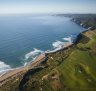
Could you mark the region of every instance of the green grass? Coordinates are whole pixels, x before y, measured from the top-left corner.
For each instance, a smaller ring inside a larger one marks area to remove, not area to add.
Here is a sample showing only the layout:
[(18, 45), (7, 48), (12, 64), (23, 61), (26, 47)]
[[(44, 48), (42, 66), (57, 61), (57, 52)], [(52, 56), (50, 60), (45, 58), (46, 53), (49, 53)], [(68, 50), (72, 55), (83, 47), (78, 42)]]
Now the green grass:
[[(83, 87), (81, 88), (86, 87), (94, 87), (92, 86), (96, 84), (95, 81), (96, 83), (96, 75), (95, 71), (96, 69), (95, 65), (96, 67), (95, 63), (96, 65), (96, 60), (94, 60), (92, 56), (90, 56), (88, 52), (77, 50), (75, 50), (75, 51), (71, 53), (71, 55), (64, 61), (65, 62), (61, 64), (58, 68), (59, 71), (62, 76), (63, 74), (64, 80), (63, 78), (64, 82), (68, 83), (66, 85), (70, 87)], [(92, 81), (92, 83), (87, 81), (87, 79), (91, 79)]]
[[(58, 69), (60, 74), (61, 74), (61, 79), (63, 82), (63, 84), (66, 84), (67, 88), (71, 88), (67, 91), (74, 91), (78, 89), (78, 91), (80, 90), (81, 91), (91, 91), (92, 89), (92, 91), (96, 89), (95, 86), (96, 88), (96, 56), (91, 53), (90, 52), (91, 48), (90, 50), (86, 50), (86, 49), (87, 47), (92, 48), (94, 48), (94, 46), (96, 43), (96, 36), (91, 35), (93, 36), (92, 37), (89, 42), (85, 44), (81, 43), (77, 44), (77, 47), (79, 47), (79, 49), (77, 48), (73, 50), (69, 57), (65, 60), (63, 62), (57, 69)], [(85, 49), (85, 50), (81, 50), (81, 48)], [(88, 89), (89, 87), (89, 90)]]
[[(94, 48), (95, 45), (96, 47), (96, 31), (95, 33), (96, 30), (92, 31), (90, 32), (91, 31), (87, 31), (87, 33), (84, 33), (84, 36), (87, 36), (90, 40), (89, 39), (88, 43), (83, 43), (81, 42), (76, 45), (80, 48)], [(89, 32), (89, 33), (88, 33), (88, 32)]]
[[(24, 87), (24, 91), (40, 91), (41, 88), (42, 90), (43, 91), (95, 91), (96, 89), (96, 53), (95, 55), (96, 49), (95, 47), (96, 43), (96, 32), (93, 31), (91, 37), (90, 36), (88, 33), (84, 33), (84, 37), (85, 36), (77, 45), (67, 48), (69, 49), (64, 50), (54, 53), (48, 55), (48, 60), (43, 64), (41, 64), (37, 67), (45, 66), (45, 68), (44, 68), (39, 71), (34, 73), (27, 77), (30, 79), (25, 83)], [(19, 91), (18, 87), (21, 80), (22, 79), (24, 78), (20, 77), (20, 80), (16, 81), (13, 79), (9, 81), (0, 88), (0, 91)], [(89, 38), (90, 40), (85, 39), (84, 38)], [(5, 87), (6, 85), (6, 89)]]

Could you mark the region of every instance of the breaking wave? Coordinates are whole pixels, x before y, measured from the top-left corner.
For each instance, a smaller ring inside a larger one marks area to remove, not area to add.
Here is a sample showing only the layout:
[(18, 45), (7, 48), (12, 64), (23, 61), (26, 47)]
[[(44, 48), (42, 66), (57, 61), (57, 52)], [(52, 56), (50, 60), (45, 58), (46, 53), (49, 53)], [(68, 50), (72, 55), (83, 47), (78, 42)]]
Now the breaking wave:
[[(28, 60), (25, 62), (24, 61), (24, 66), (25, 66), (29, 63)], [(34, 59), (33, 57), (31, 62), (35, 60), (38, 56), (37, 55)]]
[(70, 43), (71, 45), (72, 41), (72, 37), (66, 37), (62, 39)]
[(0, 74), (5, 72), (12, 69), (11, 68), (11, 67), (3, 62), (1, 60), (0, 62)]
[(64, 44), (65, 43), (61, 41), (57, 41), (55, 42), (51, 45), (55, 48), (61, 48)]
[(25, 54), (25, 56), (23, 62), (24, 67), (25, 66), (29, 63), (31, 62), (29, 61), (34, 61), (37, 57), (39, 55), (43, 53), (45, 51), (40, 50), (36, 48), (34, 48), (33, 51), (28, 52), (30, 53)]
[[(67, 43), (72, 44), (72, 42), (71, 37), (66, 37), (61, 39), (63, 39), (63, 41), (56, 40), (58, 41), (54, 42), (53, 41), (52, 47), (53, 45), (54, 50), (50, 52), (54, 52), (59, 50), (67, 46), (65, 44)], [(66, 41), (68, 42), (65, 42)]]
[(47, 50), (46, 53), (50, 53), (55, 52), (65, 47), (66, 47), (66, 42), (68, 44), (72, 44), (72, 38), (70, 37), (61, 38), (64, 40), (60, 41), (58, 40), (52, 43), (52, 45), (54, 49), (50, 51), (51, 50)]
[[(51, 50), (43, 51), (36, 48), (32, 49), (34, 50), (29, 52), (30, 53), (25, 54), (23, 62), (24, 67), (25, 66), (29, 63), (30, 63), (30, 60), (33, 60), (31, 62), (35, 60), (38, 56), (39, 55), (43, 53), (48, 53), (55, 52), (67, 46), (64, 45), (67, 43), (72, 44), (72, 40), (71, 37), (66, 37), (61, 39), (63, 40), (61, 41), (58, 40), (52, 43), (52, 45), (53, 49)], [(9, 70), (12, 70), (10, 66), (1, 61), (0, 62), (0, 73), (5, 73)]]
[(62, 41), (60, 41), (58, 40), (52, 43), (52, 50), (43, 51), (36, 48), (32, 49), (34, 50), (29, 52), (30, 53), (25, 54), (23, 64), (25, 66), (29, 63), (31, 62), (29, 61), (34, 61), (38, 56), (39, 55), (43, 53), (50, 53), (55, 52), (62, 49), (62, 48), (66, 47), (66, 42), (68, 44), (72, 44), (72, 36), (68, 37), (62, 38)]
[(30, 52), (25, 55), (25, 59), (28, 60), (29, 58), (33, 58), (42, 53), (43, 53), (43, 51), (38, 49), (34, 48), (34, 50)]

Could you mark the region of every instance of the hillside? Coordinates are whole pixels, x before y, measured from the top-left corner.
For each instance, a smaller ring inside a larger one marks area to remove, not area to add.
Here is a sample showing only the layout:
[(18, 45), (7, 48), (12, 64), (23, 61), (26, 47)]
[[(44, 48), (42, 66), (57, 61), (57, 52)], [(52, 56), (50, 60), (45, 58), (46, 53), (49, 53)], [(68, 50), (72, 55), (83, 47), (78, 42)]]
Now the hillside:
[[(0, 91), (95, 91), (96, 89), (96, 33), (95, 24), (93, 23), (89, 23), (86, 18), (84, 18), (86, 22), (82, 21), (83, 20), (79, 18), (80, 23), (78, 24), (84, 23), (85, 25), (87, 21), (88, 23), (88, 27), (90, 26), (94, 26), (94, 30), (93, 28), (81, 33), (77, 36), (77, 38), (76, 42), (72, 45), (66, 48), (54, 53), (46, 54), (46, 60), (39, 64), (35, 67), (25, 72), (21, 73), (20, 74), (18, 78), (18, 76), (14, 78), (10, 78), (10, 80), (9, 80), (0, 87)], [(73, 20), (75, 19), (78, 21), (77, 17), (75, 18), (73, 18)], [(93, 19), (89, 21), (92, 22), (93, 22), (94, 18)]]

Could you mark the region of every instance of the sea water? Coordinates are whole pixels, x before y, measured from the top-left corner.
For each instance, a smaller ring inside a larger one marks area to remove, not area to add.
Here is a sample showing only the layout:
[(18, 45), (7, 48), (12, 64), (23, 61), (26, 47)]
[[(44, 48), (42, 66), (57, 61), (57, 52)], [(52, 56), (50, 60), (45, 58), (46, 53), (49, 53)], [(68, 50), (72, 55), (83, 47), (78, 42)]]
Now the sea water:
[(68, 38), (70, 39), (84, 30), (84, 29), (71, 21), (70, 22), (70, 18), (66, 17), (55, 16), (47, 15), (19, 15), (10, 15), (8, 16), (0, 16), (0, 72), (3, 72), (10, 69), (15, 68), (26, 65), (27, 63), (31, 61), (35, 58), (40, 54), (48, 50), (54, 50), (59, 47), (59, 46), (65, 42), (67, 42), (69, 41), (65, 39)]

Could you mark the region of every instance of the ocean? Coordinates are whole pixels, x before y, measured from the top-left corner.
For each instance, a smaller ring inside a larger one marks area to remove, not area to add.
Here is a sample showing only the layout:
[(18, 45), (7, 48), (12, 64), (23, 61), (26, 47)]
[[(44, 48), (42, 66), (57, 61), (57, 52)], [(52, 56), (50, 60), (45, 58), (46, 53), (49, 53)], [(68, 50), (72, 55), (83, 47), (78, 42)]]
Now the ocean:
[[(80, 32), (84, 31), (84, 28), (81, 27), (74, 23), (75, 22), (70, 21), (70, 18), (66, 17), (55, 16), (47, 15), (19, 15), (12, 15), (14, 16), (7, 15), (9, 16), (0, 16), (0, 73), (5, 71), (8, 70), (26, 65), (29, 62), (33, 60), (39, 55), (44, 52), (49, 50), (50, 51), (55, 50), (60, 47), (60, 45), (71, 40), (72, 41), (74, 41), (71, 39), (74, 39)], [(66, 40), (66, 38), (70, 39), (70, 40)]]

